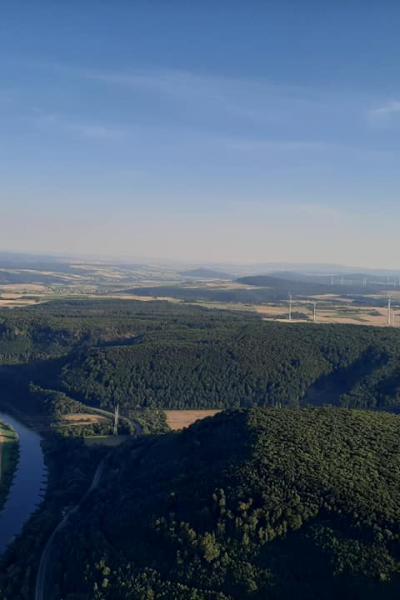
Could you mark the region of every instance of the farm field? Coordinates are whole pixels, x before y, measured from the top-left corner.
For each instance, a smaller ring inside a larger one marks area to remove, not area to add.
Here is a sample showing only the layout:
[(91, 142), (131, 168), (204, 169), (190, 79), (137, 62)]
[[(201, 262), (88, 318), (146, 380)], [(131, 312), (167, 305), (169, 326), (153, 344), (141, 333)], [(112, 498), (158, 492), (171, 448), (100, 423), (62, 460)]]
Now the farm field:
[(100, 415), (95, 415), (88, 413), (80, 413), (76, 414), (69, 414), (63, 416), (63, 421), (69, 424), (75, 424), (79, 425), (86, 424), (100, 423), (108, 421), (108, 419)]
[[(167, 301), (171, 304), (183, 304), (228, 311), (257, 314), (265, 320), (288, 321), (288, 296), (293, 296), (292, 321), (313, 323), (313, 303), (317, 303), (316, 321), (321, 324), (339, 324), (368, 325), (376, 327), (386, 326), (388, 321), (387, 306), (388, 296), (392, 301), (392, 325), (400, 327), (400, 292), (398, 279), (357, 275), (347, 278), (336, 276), (335, 285), (322, 284), (323, 277), (311, 277), (304, 274), (280, 274), (257, 277), (224, 276), (206, 269), (180, 270), (176, 266), (156, 265), (131, 265), (72, 261), (31, 264), (22, 260), (21, 264), (8, 268), (6, 262), (0, 265), (0, 309), (32, 308), (36, 305), (56, 300), (89, 299), (120, 300), (151, 304), (155, 301)], [(337, 285), (343, 278), (344, 284)], [(366, 288), (365, 280), (370, 282)]]
[(175, 431), (183, 429), (188, 427), (195, 422), (214, 415), (222, 411), (218, 410), (167, 410), (165, 412), (168, 426)]
[[(332, 307), (332, 299), (325, 303), (323, 299), (319, 299), (321, 304), (317, 305), (316, 322), (320, 324), (342, 324), (365, 325), (379, 327), (386, 326), (388, 322), (388, 317), (387, 308), (369, 306), (357, 307), (346, 301), (338, 301)], [(254, 306), (254, 310), (266, 320), (276, 320), (283, 322), (288, 320), (288, 308), (287, 303), (278, 306), (274, 305), (258, 305)], [(312, 299), (308, 302), (300, 302), (293, 305), (293, 313), (300, 312), (304, 315), (302, 318), (293, 318), (292, 322), (312, 322), (313, 318), (313, 310)], [(399, 309), (392, 310), (392, 324), (395, 326), (400, 326), (400, 314)]]
[[(375, 307), (374, 304), (362, 306), (354, 306), (348, 299), (337, 299), (320, 297), (317, 309), (317, 317), (316, 322), (322, 324), (340, 324), (367, 325), (375, 327), (387, 326), (387, 307)], [(149, 303), (156, 301), (165, 301), (175, 304), (183, 303), (181, 299), (163, 296), (144, 296), (123, 293), (103, 294), (84, 293), (80, 291), (75, 294), (69, 288), (68, 293), (55, 294), (50, 291), (44, 291), (38, 295), (29, 294), (25, 291), (5, 292), (0, 293), (0, 308), (21, 308), (58, 299), (66, 299), (76, 297), (87, 298), (122, 300)], [(247, 313), (258, 313), (263, 319), (284, 322), (288, 320), (288, 305), (285, 301), (272, 304), (247, 304), (231, 302), (209, 302), (200, 300), (186, 303), (218, 310), (237, 311)], [(313, 322), (312, 297), (308, 300), (304, 300), (293, 303), (293, 315), (292, 322)], [(400, 307), (395, 306), (392, 312), (392, 326), (400, 326)]]

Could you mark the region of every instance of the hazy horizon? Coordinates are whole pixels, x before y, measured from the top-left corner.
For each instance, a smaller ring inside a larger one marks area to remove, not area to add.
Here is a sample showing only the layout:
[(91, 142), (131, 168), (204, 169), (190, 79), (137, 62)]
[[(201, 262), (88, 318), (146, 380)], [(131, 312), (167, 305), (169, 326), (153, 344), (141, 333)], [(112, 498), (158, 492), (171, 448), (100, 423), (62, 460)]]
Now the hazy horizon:
[(55, 264), (70, 263), (122, 265), (157, 266), (180, 270), (202, 268), (208, 268), (228, 272), (231, 268), (233, 274), (241, 271), (256, 274), (291, 271), (302, 273), (316, 273), (347, 274), (367, 273), (396, 274), (400, 273), (400, 267), (376, 267), (372, 265), (363, 265), (322, 262), (282, 261), (233, 261), (193, 260), (181, 258), (177, 259), (171, 259), (158, 257), (117, 255), (90, 254), (46, 252), (12, 251), (0, 248), (0, 261), (2, 269), (13, 268), (8, 266), (8, 263), (17, 264), (19, 269), (27, 269), (31, 264), (33, 268), (42, 261), (48, 260)]
[(39, 3), (5, 2), (2, 10), (0, 76), (0, 175), (0, 249), (31, 253), (149, 258), (196, 263), (329, 263), (367, 268), (400, 269), (397, 257), (397, 223), (399, 219), (400, 85), (397, 80), (397, 57), (400, 51), (400, 7), (393, 3), (374, 3), (366, 9), (358, 2), (322, 4), (309, 0), (296, 7), (293, 2), (253, 2), (251, 7), (235, 1), (193, 3), (126, 1), (111, 4), (94, 1), (63, 4), (45, 0)]

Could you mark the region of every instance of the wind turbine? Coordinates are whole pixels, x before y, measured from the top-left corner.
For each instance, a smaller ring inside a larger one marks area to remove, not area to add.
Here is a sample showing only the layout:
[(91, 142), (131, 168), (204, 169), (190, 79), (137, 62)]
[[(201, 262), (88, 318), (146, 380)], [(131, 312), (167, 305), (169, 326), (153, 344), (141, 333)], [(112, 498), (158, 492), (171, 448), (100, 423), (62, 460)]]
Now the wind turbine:
[(388, 313), (387, 318), (388, 320), (387, 323), (389, 327), (392, 323), (392, 317), (391, 302), (391, 298), (389, 295), (388, 302)]
[(315, 302), (313, 302), (313, 321), (315, 324), (316, 320), (316, 313), (317, 303)]

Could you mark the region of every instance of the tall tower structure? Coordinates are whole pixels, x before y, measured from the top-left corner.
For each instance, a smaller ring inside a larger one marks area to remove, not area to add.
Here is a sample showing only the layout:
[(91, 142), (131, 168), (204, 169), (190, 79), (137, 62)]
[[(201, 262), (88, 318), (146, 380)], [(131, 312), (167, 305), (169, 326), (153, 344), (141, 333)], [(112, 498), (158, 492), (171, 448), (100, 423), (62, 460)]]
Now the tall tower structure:
[(118, 403), (115, 405), (114, 418), (113, 435), (118, 435), (118, 431), (119, 415), (119, 403)]

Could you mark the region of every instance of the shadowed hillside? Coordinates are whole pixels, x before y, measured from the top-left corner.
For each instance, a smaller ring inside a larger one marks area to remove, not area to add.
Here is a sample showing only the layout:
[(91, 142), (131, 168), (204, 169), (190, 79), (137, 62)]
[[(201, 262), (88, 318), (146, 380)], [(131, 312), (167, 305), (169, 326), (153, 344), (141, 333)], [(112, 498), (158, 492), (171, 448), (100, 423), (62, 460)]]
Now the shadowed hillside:
[[(65, 598), (73, 591), (81, 593), (80, 598), (141, 600), (145, 598), (207, 599), (334, 599), (397, 598), (400, 581), (400, 460), (399, 456), (400, 418), (392, 415), (328, 409), (287, 410), (254, 409), (249, 411), (224, 413), (195, 425), (186, 431), (120, 449), (109, 462), (101, 489), (83, 509), (62, 542), (64, 552), (60, 568), (65, 574), (59, 587)], [(76, 574), (87, 573), (86, 581)]]

